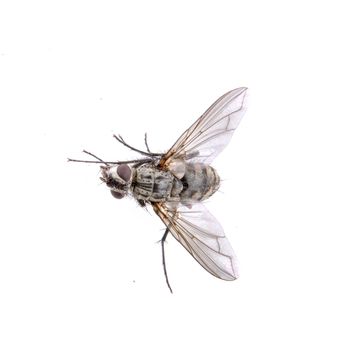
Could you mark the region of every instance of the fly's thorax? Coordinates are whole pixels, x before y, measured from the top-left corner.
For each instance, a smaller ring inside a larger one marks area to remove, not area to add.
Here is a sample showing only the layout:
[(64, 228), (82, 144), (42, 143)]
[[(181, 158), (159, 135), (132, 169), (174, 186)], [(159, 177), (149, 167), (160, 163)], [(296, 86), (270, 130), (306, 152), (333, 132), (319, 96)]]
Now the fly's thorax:
[(220, 178), (215, 169), (210, 166), (203, 163), (186, 163), (186, 170), (182, 181), (184, 189), (180, 195), (182, 202), (201, 201), (207, 199), (217, 191), (220, 185)]
[(135, 170), (135, 174), (131, 190), (135, 198), (152, 202), (175, 201), (179, 201), (179, 195), (183, 188), (181, 181), (179, 180), (169, 171), (162, 170), (158, 168), (153, 164), (145, 164), (140, 166)]
[(127, 164), (119, 164), (119, 165), (104, 167), (103, 165), (101, 168), (102, 175), (101, 180), (106, 183), (106, 184), (110, 189), (112, 194), (115, 198), (120, 199), (126, 196), (130, 188), (134, 175), (135, 171), (134, 167), (131, 167)]

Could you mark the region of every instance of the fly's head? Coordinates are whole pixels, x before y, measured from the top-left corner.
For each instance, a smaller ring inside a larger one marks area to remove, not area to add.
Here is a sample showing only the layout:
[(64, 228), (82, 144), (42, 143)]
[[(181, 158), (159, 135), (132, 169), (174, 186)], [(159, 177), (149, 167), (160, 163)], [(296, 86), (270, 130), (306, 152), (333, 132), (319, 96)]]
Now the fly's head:
[(101, 169), (102, 177), (100, 178), (110, 189), (112, 194), (115, 198), (120, 199), (126, 196), (129, 190), (130, 186), (132, 182), (133, 174), (133, 169), (129, 165), (125, 164), (121, 164), (114, 166), (102, 166)]

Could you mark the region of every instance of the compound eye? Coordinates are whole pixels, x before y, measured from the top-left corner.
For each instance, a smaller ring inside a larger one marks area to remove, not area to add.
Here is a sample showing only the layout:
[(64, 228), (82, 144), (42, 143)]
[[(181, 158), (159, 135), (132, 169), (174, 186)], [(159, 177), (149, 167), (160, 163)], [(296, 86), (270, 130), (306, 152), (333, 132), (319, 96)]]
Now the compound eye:
[(118, 176), (126, 182), (128, 182), (130, 180), (131, 176), (131, 170), (129, 166), (125, 164), (123, 164), (118, 166), (117, 171)]
[(111, 190), (110, 193), (111, 191), (112, 196), (118, 199), (122, 199), (124, 197), (124, 193), (123, 195), (122, 193)]

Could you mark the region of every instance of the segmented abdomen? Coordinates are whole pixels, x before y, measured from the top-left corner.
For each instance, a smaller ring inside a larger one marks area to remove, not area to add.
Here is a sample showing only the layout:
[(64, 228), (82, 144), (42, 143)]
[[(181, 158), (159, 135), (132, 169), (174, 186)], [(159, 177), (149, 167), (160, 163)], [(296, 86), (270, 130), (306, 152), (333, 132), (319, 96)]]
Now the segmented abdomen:
[(217, 191), (220, 185), (220, 179), (215, 169), (208, 165), (201, 163), (187, 163), (184, 177), (181, 180), (183, 184), (183, 190), (180, 194), (181, 200), (182, 202), (191, 201), (200, 201), (204, 200), (208, 198)]

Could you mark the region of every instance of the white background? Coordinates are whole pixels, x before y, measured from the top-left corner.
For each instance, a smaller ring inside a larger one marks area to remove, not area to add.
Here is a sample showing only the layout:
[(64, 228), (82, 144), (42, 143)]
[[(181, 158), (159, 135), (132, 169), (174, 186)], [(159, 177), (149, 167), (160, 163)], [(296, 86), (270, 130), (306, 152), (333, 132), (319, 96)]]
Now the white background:
[[(0, 147), (1, 152), (0, 315), (0, 349), (7, 349), (300, 349), (349, 349), (349, 271), (350, 265), (349, 226), (349, 111), (349, 19), (346, 1), (245, 1), (56, 1), (2, 1), (0, 7)], [(164, 281), (159, 241), (164, 227), (154, 214), (141, 209), (130, 199), (116, 201), (99, 182), (99, 166), (67, 163), (67, 157), (84, 158), (81, 150), (86, 149), (108, 160), (121, 160), (136, 157), (112, 139), (112, 133), (121, 133), (130, 144), (143, 148), (143, 132), (148, 131), (150, 148), (155, 151), (165, 151), (188, 126), (220, 95), (239, 86), (249, 86), (249, 108), (231, 143), (214, 163), (224, 181), (221, 190), (206, 204), (222, 224), (239, 258), (240, 278), (234, 282), (219, 281), (203, 270), (171, 236), (166, 244), (168, 271), (174, 294), (170, 294)]]

